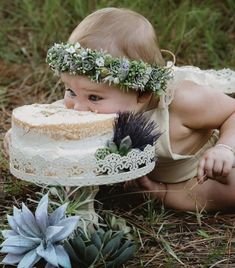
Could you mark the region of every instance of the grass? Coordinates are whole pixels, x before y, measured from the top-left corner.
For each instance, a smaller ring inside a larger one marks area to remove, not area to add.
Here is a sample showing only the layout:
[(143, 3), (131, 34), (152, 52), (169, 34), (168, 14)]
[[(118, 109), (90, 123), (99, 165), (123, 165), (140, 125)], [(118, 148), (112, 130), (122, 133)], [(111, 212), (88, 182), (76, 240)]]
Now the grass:
[[(110, 6), (123, 7), (133, 9), (147, 17), (152, 23), (156, 29), (161, 47), (173, 51), (176, 55), (178, 65), (194, 65), (204, 68), (214, 68), (235, 67), (235, 52), (234, 48), (235, 30), (235, 2), (231, 0), (218, 1), (206, 0), (202, 1), (154, 0), (144, 1), (118, 0), (66, 0), (44, 0), (40, 1), (30, 0), (0, 1), (0, 71), (1, 75), (0, 88), (0, 144), (6, 131), (10, 126), (11, 111), (14, 107), (35, 102), (44, 103), (49, 103), (62, 97), (63, 93), (57, 80), (48, 69), (45, 63), (45, 56), (48, 48), (55, 42), (66, 41), (73, 28), (87, 15), (92, 11), (99, 8)], [(114, 215), (124, 218), (134, 231), (138, 239), (140, 247), (134, 259), (128, 264), (127, 268), (148, 267), (232, 267), (235, 262), (234, 231), (235, 216), (231, 214), (208, 214), (201, 210), (196, 213), (183, 213), (166, 209), (159, 204), (148, 199), (142, 200), (135, 195), (123, 196), (120, 189), (116, 187), (102, 187), (97, 199), (104, 204), (100, 208), (101, 216)], [(12, 204), (17, 206), (28, 198), (38, 199), (36, 192), (42, 190), (36, 186), (14, 179), (9, 172), (7, 160), (0, 153), (0, 229), (6, 229), (6, 214), (12, 214)], [(108, 192), (111, 199), (105, 199)], [(76, 204), (71, 210), (77, 209)]]

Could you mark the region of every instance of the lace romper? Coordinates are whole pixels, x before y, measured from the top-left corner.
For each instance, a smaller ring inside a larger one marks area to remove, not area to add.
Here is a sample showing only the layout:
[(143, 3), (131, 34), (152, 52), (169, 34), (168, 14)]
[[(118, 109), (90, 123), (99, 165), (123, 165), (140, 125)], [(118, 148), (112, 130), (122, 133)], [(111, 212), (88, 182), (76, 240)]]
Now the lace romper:
[(232, 95), (235, 93), (235, 72), (229, 69), (225, 69), (217, 71), (213, 70), (202, 70), (196, 67), (190, 66), (185, 66), (181, 67), (173, 67), (174, 78), (165, 95), (161, 96), (158, 108), (145, 112), (149, 117), (157, 123), (162, 134), (157, 143), (156, 148), (156, 153), (158, 157), (157, 163), (154, 169), (149, 176), (151, 179), (167, 183), (176, 183), (188, 180), (196, 176), (198, 163), (200, 158), (204, 151), (213, 146), (219, 138), (219, 134), (218, 130), (214, 130), (211, 136), (203, 146), (193, 155), (182, 155), (172, 152), (169, 135), (169, 110), (168, 112), (169, 105), (173, 99), (174, 95), (174, 85), (184, 80), (188, 80), (196, 83), (200, 85), (205, 85), (216, 90), (220, 90), (227, 94)]

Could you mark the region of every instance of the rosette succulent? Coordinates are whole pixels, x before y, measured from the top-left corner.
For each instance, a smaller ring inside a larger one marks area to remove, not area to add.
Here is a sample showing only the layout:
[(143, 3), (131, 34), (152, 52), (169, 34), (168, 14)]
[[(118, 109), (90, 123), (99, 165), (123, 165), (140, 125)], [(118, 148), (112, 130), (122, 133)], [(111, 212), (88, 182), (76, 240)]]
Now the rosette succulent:
[(1, 232), (5, 240), (1, 245), (1, 253), (7, 253), (7, 256), (3, 259), (2, 263), (6, 264), (15, 265), (19, 268), (32, 268), (40, 259), (44, 259), (47, 263), (46, 268), (58, 267), (71, 268), (70, 259), (61, 242), (67, 238), (74, 230), (77, 226), (79, 220), (79, 216), (66, 217), (65, 212), (68, 204), (65, 204), (59, 207), (49, 215), (48, 212), (48, 193), (41, 198), (34, 215), (23, 202), (21, 209), (14, 207), (13, 212), (13, 216), (7, 216), (11, 230), (5, 230)]
[(65, 247), (72, 261), (73, 267), (80, 268), (116, 268), (120, 267), (130, 259), (134, 254), (136, 247), (132, 241), (126, 239), (124, 232), (120, 231), (115, 232), (111, 230), (106, 231), (100, 227), (96, 232), (86, 234), (80, 229), (78, 229), (74, 237), (65, 242)]

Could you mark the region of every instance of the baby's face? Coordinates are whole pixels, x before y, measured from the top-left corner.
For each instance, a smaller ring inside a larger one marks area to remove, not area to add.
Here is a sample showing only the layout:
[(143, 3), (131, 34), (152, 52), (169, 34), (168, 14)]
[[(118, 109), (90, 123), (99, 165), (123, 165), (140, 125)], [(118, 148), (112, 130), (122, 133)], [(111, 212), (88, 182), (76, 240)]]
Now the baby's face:
[(138, 111), (140, 108), (138, 102), (138, 95), (135, 91), (125, 92), (120, 89), (113, 86), (110, 86), (106, 83), (96, 83), (91, 81), (88, 77), (82, 76), (74, 76), (67, 74), (62, 74), (61, 79), (65, 86), (66, 92), (65, 91), (64, 102), (66, 107), (70, 109), (74, 109), (80, 111), (90, 111), (100, 113), (114, 113), (126, 111)]

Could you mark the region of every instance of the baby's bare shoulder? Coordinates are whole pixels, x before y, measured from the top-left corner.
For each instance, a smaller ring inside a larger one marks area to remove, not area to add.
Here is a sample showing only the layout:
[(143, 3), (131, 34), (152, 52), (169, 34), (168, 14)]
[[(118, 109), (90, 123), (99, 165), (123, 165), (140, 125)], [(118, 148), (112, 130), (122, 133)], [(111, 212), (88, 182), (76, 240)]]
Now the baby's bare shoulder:
[(216, 127), (220, 125), (229, 115), (235, 111), (235, 100), (227, 96), (223, 93), (217, 90), (204, 86), (202, 86), (190, 81), (182, 81), (175, 89), (174, 98), (170, 106), (170, 112), (176, 117), (180, 118), (181, 122), (186, 125), (193, 128), (202, 127)]
[(218, 109), (218, 105), (222, 104), (234, 105), (235, 100), (227, 96), (223, 93), (219, 91), (206, 86), (199, 85), (191, 81), (183, 81), (175, 87), (174, 98), (171, 105), (171, 109), (177, 110), (181, 111), (181, 110), (185, 112), (185, 109), (190, 111), (191, 110), (195, 111), (199, 110), (208, 109), (208, 104), (212, 108)]

